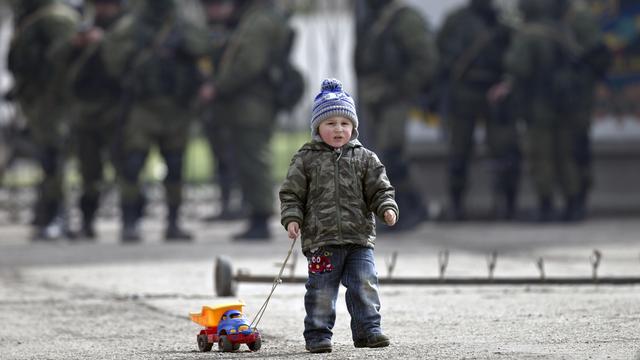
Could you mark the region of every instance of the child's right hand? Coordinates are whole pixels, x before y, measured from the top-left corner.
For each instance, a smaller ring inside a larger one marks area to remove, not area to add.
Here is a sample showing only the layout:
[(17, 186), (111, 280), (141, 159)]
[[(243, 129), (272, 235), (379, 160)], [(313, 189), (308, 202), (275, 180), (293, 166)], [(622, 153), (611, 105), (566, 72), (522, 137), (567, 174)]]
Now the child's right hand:
[(292, 221), (287, 225), (288, 235), (291, 240), (293, 240), (297, 239), (300, 234), (300, 227), (298, 223), (294, 221)]

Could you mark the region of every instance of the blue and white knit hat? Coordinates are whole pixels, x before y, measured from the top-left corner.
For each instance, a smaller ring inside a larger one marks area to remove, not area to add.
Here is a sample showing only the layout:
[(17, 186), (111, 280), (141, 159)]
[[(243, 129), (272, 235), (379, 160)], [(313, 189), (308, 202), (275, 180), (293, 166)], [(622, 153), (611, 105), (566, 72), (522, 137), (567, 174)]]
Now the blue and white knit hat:
[(312, 109), (311, 124), (311, 132), (313, 140), (320, 140), (318, 129), (321, 122), (326, 119), (336, 116), (344, 117), (352, 121), (353, 125), (353, 130), (351, 140), (358, 138), (358, 119), (354, 101), (350, 95), (343, 91), (342, 83), (336, 79), (326, 79), (322, 81), (321, 92), (315, 97)]

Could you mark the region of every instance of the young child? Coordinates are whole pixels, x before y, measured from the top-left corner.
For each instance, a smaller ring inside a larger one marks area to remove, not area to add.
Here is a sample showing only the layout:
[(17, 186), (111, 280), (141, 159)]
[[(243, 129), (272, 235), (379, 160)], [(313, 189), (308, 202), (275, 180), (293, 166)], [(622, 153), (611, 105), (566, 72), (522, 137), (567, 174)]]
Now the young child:
[(340, 283), (346, 286), (346, 304), (351, 317), (352, 336), (355, 347), (384, 347), (390, 344), (389, 338), (382, 333), (379, 296), (377, 287), (378, 281), (373, 252), (376, 235), (374, 214), (390, 226), (395, 224), (400, 212), (394, 198), (394, 190), (387, 177), (384, 166), (373, 152), (363, 147), (358, 140), (358, 120), (353, 99), (342, 88), (342, 84), (333, 78), (322, 81), (321, 91), (315, 98), (312, 111), (311, 125), (312, 141), (302, 146), (294, 156), (279, 195), (281, 203), (281, 221), (292, 241), (301, 235), (302, 249), (308, 260), (309, 267), (305, 298), (306, 311), (304, 336), (307, 350), (313, 353), (332, 352), (332, 329), (335, 322), (335, 306)]

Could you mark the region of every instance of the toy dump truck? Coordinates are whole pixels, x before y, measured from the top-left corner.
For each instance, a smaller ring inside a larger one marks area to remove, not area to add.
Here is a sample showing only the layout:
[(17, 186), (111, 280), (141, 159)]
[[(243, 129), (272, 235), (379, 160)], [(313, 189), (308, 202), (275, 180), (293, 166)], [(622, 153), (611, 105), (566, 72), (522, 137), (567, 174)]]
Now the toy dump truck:
[(190, 313), (190, 317), (192, 321), (204, 327), (197, 336), (197, 341), (198, 347), (201, 352), (206, 352), (211, 351), (213, 344), (217, 343), (220, 351), (224, 352), (235, 351), (239, 349), (241, 344), (247, 344), (250, 351), (258, 351), (261, 346), (261, 337), (259, 331), (251, 328), (247, 319), (243, 312), (244, 303), (239, 302), (210, 306), (203, 306), (200, 313)]

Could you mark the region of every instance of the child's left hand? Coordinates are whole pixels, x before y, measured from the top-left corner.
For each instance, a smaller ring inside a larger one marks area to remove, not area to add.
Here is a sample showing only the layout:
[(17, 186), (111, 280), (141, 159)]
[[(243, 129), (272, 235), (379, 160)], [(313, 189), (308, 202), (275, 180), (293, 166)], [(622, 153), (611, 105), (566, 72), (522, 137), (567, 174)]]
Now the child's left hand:
[(392, 226), (396, 224), (397, 218), (395, 211), (389, 209), (385, 211), (384, 216), (385, 223), (390, 226)]

